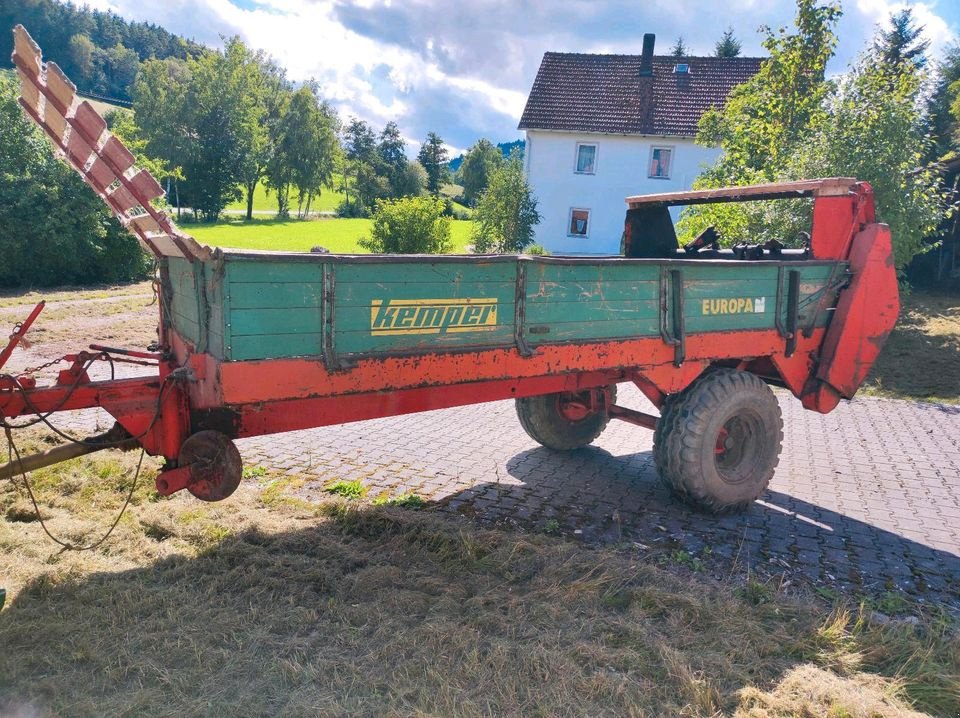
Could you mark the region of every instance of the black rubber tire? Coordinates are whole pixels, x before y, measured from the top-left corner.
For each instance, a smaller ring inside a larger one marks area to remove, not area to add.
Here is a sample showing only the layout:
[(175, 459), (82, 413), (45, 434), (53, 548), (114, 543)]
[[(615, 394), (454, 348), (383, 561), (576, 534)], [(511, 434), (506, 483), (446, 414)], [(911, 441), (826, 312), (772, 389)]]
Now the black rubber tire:
[[(672, 492), (697, 508), (713, 513), (727, 513), (745, 509), (763, 493), (773, 476), (782, 447), (783, 425), (780, 407), (771, 389), (756, 374), (728, 369), (717, 369), (704, 374), (685, 390), (665, 400), (654, 435), (654, 457), (661, 479)], [(726, 432), (727, 447), (720, 448), (722, 430)]]
[[(559, 392), (536, 396), (515, 399), (516, 410), (521, 426), (530, 437), (547, 448), (562, 451), (569, 451), (590, 445), (603, 431), (611, 419), (606, 411), (598, 411), (578, 421), (571, 421), (560, 413), (558, 408)], [(611, 405), (616, 402), (616, 385), (608, 387)]]

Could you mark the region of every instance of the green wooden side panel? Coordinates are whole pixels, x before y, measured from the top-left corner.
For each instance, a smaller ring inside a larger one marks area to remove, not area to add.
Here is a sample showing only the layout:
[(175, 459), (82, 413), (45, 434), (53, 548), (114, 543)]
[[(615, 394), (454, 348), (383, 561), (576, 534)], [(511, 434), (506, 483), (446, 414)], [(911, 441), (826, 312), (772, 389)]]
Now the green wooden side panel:
[(781, 274), (780, 265), (755, 263), (749, 264), (691, 262), (640, 266), (628, 263), (605, 265), (533, 265), (527, 272), (525, 337), (530, 345), (560, 342), (650, 336), (659, 336), (661, 328), (660, 303), (661, 280), (667, 288), (667, 323), (672, 326), (672, 270), (680, 270), (683, 283), (684, 330), (688, 333), (775, 328), (778, 292), (781, 296), (781, 321), (785, 323), (788, 271), (800, 271), (799, 298), (799, 325), (825, 325), (829, 318), (828, 311), (812, 316), (835, 269), (835, 265), (789, 264)]
[(508, 346), (513, 344), (517, 268), (515, 262), (491, 262), (425, 263), (372, 263), (335, 265), (334, 347), (337, 354), (432, 351), (473, 347)]
[(232, 260), (227, 256), (225, 263), (225, 308), (224, 339), (227, 359), (246, 360), (321, 355), (322, 349), (323, 314), (323, 263), (292, 261), (277, 257), (265, 256), (262, 260)]
[(167, 261), (167, 275), (169, 279), (171, 292), (170, 300), (167, 306), (168, 317), (177, 333), (182, 337), (195, 345), (199, 345), (202, 339), (201, 324), (202, 309), (200, 305), (197, 277), (192, 263), (186, 259), (170, 257)]
[[(198, 270), (183, 260), (170, 260), (170, 275), (174, 288), (173, 319), (181, 334), (199, 344), (205, 334), (212, 352), (230, 361), (303, 356), (322, 357), (515, 346), (518, 261), (414, 261), (298, 261), (267, 255), (253, 259), (225, 256), (222, 267), (213, 262)], [(608, 340), (661, 335), (661, 287), (667, 288), (666, 325), (672, 325), (672, 269), (682, 272), (685, 333), (775, 328), (779, 294), (782, 323), (786, 318), (788, 272), (800, 271), (799, 326), (826, 325), (841, 266), (832, 264), (776, 263), (587, 261), (572, 263), (524, 260), (524, 339), (532, 346), (562, 342)], [(324, 278), (333, 285), (333, 306), (326, 306)], [(823, 311), (815, 315), (825, 291), (830, 292)]]

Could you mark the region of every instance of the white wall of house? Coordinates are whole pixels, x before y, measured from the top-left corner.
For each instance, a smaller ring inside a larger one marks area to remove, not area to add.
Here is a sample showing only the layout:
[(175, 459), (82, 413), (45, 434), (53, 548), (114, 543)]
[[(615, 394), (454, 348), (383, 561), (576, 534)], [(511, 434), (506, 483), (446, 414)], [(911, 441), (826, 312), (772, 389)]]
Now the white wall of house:
[[(536, 227), (536, 241), (554, 254), (615, 254), (619, 253), (626, 209), (625, 196), (689, 189), (702, 168), (713, 163), (720, 154), (720, 149), (697, 146), (690, 138), (615, 135), (527, 130), (525, 152), (527, 178), (537, 198), (541, 221)], [(672, 148), (669, 178), (650, 178), (650, 173), (653, 148)], [(596, 159), (593, 173), (577, 173), (578, 144), (596, 144)], [(589, 210), (587, 236), (571, 236), (571, 212), (575, 210)]]

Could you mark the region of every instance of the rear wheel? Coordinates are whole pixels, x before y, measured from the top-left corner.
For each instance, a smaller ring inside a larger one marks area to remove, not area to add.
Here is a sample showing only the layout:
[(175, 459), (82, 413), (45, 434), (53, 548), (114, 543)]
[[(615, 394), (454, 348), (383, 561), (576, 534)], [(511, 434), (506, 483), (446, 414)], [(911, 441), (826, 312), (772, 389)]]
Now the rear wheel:
[(516, 399), (516, 411), (522, 427), (530, 437), (545, 447), (557, 450), (573, 450), (590, 444), (600, 435), (609, 422), (608, 407), (616, 402), (616, 385), (578, 392), (563, 392)]
[(781, 411), (775, 396), (768, 386), (754, 374), (721, 368), (705, 374), (683, 392), (665, 401), (654, 437), (654, 457), (662, 480), (675, 494), (697, 507), (715, 513), (743, 510), (763, 493), (772, 477), (779, 460), (783, 436)]

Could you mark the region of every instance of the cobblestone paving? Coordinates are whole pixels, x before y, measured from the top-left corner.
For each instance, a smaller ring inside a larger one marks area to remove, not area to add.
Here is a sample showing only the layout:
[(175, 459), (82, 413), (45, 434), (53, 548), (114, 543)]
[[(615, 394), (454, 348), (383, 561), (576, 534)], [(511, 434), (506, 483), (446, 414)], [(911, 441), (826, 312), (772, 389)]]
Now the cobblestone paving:
[[(485, 522), (513, 524), (529, 530), (554, 529), (592, 543), (627, 542), (688, 552), (694, 559), (707, 556), (801, 576), (814, 581), (877, 592), (899, 588), (932, 599), (960, 603), (960, 407), (866, 398), (842, 405), (827, 417), (804, 410), (792, 396), (781, 394), (785, 426), (784, 453), (769, 491), (747, 513), (719, 518), (697, 513), (673, 499), (658, 481), (652, 458), (652, 433), (615, 420), (593, 446), (564, 454), (540, 447), (521, 430), (510, 401), (410, 415), (245, 440), (239, 443), (246, 462), (289, 473), (316, 476), (304, 493), (317, 498), (330, 481), (359, 479), (370, 488), (369, 497), (414, 492), (445, 509)], [(621, 384), (620, 404), (653, 411), (638, 391)]]
[[(278, 472), (314, 477), (303, 490), (304, 498), (320, 498), (331, 481), (360, 479), (369, 489), (368, 498), (414, 492), (441, 509), (485, 523), (513, 525), (523, 530), (556, 532), (592, 543), (627, 543), (642, 551), (695, 560), (786, 574), (819, 583), (874, 592), (901, 589), (925, 599), (960, 606), (960, 407), (869, 398), (843, 404), (827, 417), (803, 410), (794, 397), (780, 393), (785, 427), (784, 452), (769, 491), (744, 514), (716, 517), (698, 513), (672, 498), (658, 481), (652, 458), (652, 432), (614, 420), (593, 446), (564, 454), (537, 446), (520, 428), (511, 400), (248, 439), (238, 442), (246, 463)], [(642, 394), (628, 385), (620, 385), (620, 404), (652, 412)], [(102, 415), (102, 429), (113, 423)]]

